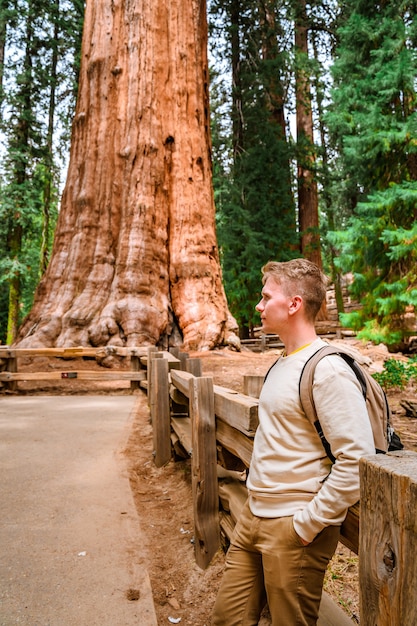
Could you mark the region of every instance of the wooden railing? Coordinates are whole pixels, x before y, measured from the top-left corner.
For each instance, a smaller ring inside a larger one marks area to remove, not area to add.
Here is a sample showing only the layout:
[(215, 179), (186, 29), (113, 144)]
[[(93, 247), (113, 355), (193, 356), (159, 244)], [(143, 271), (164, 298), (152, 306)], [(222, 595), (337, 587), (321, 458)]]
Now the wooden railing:
[[(191, 366), (192, 358), (182, 362), (171, 357), (170, 361), (150, 352), (146, 358), (148, 373), (148, 393), (154, 436), (155, 462), (158, 467), (170, 462), (173, 448), (177, 454), (191, 455), (191, 470), (194, 508), (195, 558), (201, 568), (207, 567), (218, 548), (221, 538), (229, 539), (246, 498), (245, 471), (249, 466), (253, 447), (253, 439), (258, 421), (258, 399), (248, 394), (257, 395), (260, 383), (259, 377), (244, 377), (244, 394), (213, 384), (212, 377), (202, 377), (198, 360)], [(350, 508), (341, 530), (341, 541), (359, 556), (359, 570), (361, 621), (362, 626), (397, 626), (417, 623), (417, 605), (415, 598), (417, 579), (417, 454), (409, 450), (383, 455), (377, 455), (361, 460), (361, 502)], [(333, 602), (326, 606), (327, 615), (322, 624), (340, 626), (345, 622)]]
[[(139, 382), (146, 379), (146, 372), (140, 365), (139, 359), (147, 354), (147, 348), (133, 348), (113, 346), (101, 347), (103, 348), (83, 347), (59, 348), (14, 348), (0, 347), (0, 386), (10, 390), (17, 390), (19, 382), (36, 381), (79, 380), (116, 381), (121, 380), (130, 381), (132, 389), (139, 387)], [(66, 368), (52, 369), (45, 371), (30, 372), (26, 370), (19, 371), (19, 359), (38, 357), (59, 358), (65, 360), (80, 358), (93, 358), (100, 360), (109, 357), (128, 357), (130, 361), (130, 370), (101, 368), (93, 370)]]

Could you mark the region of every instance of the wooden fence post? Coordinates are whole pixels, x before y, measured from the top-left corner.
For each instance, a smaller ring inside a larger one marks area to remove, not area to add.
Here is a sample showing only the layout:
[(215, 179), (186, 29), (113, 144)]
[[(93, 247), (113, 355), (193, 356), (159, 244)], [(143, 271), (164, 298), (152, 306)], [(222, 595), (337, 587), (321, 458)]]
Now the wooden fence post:
[(185, 371), (186, 371), (192, 374), (197, 377), (201, 377), (202, 375), (202, 364), (201, 359), (197, 358), (187, 358), (185, 361)]
[[(131, 369), (133, 372), (140, 371), (141, 367), (140, 359), (140, 355), (139, 354), (135, 354), (132, 352), (131, 356), (130, 354), (130, 359)], [(140, 387), (140, 381), (137, 381), (131, 380), (130, 385), (131, 390), (139, 389)]]
[[(5, 368), (7, 372), (13, 373), (17, 373), (18, 371), (17, 363), (17, 359), (16, 355), (14, 351), (10, 351), (10, 356), (6, 360), (6, 364)], [(13, 391), (17, 390), (18, 383), (16, 380), (12, 380), (9, 382), (5, 382), (4, 385), (8, 390)]]
[(192, 377), (189, 382), (190, 413), (192, 432), (192, 484), (194, 515), (195, 545), (195, 556), (197, 564), (203, 569), (207, 568), (220, 545), (220, 533), (218, 503), (217, 456), (213, 382), (211, 377)]
[[(150, 407), (150, 401), (152, 394), (152, 372), (153, 360), (158, 358), (162, 358), (163, 354), (160, 352), (158, 350), (155, 346), (152, 346), (147, 348), (147, 384), (148, 404)], [(152, 420), (152, 413), (151, 415), (151, 422)]]
[(252, 397), (259, 398), (260, 394), (263, 384), (265, 376), (257, 375), (244, 375), (243, 380), (243, 392), (244, 394)]
[(180, 352), (177, 357), (180, 361), (181, 365), (181, 370), (185, 371), (186, 369), (186, 361), (189, 357), (189, 353), (180, 351)]
[(361, 624), (365, 626), (403, 626), (417, 624), (417, 604), (416, 600), (417, 578), (417, 453), (409, 451), (401, 451), (384, 455), (380, 454), (362, 459), (360, 468), (361, 476), (359, 557), (360, 606)]
[(170, 406), (168, 372), (169, 371), (167, 359), (158, 359), (153, 360), (152, 373), (152, 379), (150, 403), (151, 421), (152, 421), (155, 465), (160, 468), (171, 460), (171, 439)]

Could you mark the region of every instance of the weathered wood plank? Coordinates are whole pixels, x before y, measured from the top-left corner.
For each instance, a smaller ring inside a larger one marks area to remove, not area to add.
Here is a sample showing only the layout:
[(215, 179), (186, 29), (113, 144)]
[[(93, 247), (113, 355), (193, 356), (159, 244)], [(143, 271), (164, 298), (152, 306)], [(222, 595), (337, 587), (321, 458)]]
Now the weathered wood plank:
[(417, 453), (409, 451), (401, 451), (386, 454), (369, 456), (361, 460), (360, 468), (361, 482), (360, 505), (360, 520), (361, 526), (359, 552), (359, 579), (361, 592), (360, 603), (361, 625), (366, 626), (384, 626), (417, 624), (417, 604), (416, 600), (417, 578)]
[(259, 398), (265, 377), (261, 375), (244, 375), (243, 380), (243, 386), (244, 394), (248, 396)]
[(258, 400), (223, 387), (214, 385), (215, 413), (218, 418), (249, 436), (253, 436), (258, 425)]
[(0, 348), (0, 358), (6, 358), (10, 356), (15, 358), (30, 357), (59, 357), (63, 358), (92, 357), (99, 355), (106, 356), (104, 349), (79, 347), (73, 347), (71, 348), (27, 348), (23, 349), (15, 348)]
[[(258, 401), (255, 399), (218, 385), (214, 385), (214, 402), (216, 416), (226, 423), (250, 436), (253, 435), (258, 423)], [(190, 381), (194, 376), (189, 372), (176, 370), (171, 372), (171, 380), (174, 386), (184, 395), (188, 398)]]
[[(5, 359), (6, 371), (2, 373), (9, 373), (12, 375), (17, 375), (18, 370), (17, 363), (17, 358), (13, 357)], [(8, 390), (12, 391), (16, 391), (18, 387), (16, 378), (11, 378), (3, 384)], [(2, 380), (0, 377), (0, 381)]]
[(171, 417), (171, 423), (172, 427), (179, 439), (182, 446), (187, 453), (192, 457), (192, 443), (191, 420), (189, 417), (185, 417), (177, 418)]
[(136, 372), (130, 371), (103, 371), (103, 372), (92, 370), (78, 370), (76, 371), (69, 371), (31, 372), (19, 372), (15, 373), (6, 371), (0, 372), (0, 381), (20, 381), (43, 380), (64, 380), (68, 379), (72, 380), (76, 379), (83, 380), (99, 380), (106, 381), (121, 380), (140, 381), (146, 379), (146, 372), (140, 371)]
[(358, 503), (349, 508), (346, 518), (341, 527), (341, 532), (340, 541), (350, 550), (358, 554), (359, 550), (359, 515), (360, 505)]
[(169, 349), (169, 351), (174, 357), (179, 359), (180, 351), (179, 347), (175, 346), (171, 346)]
[(175, 386), (171, 384), (170, 387), (170, 395), (171, 399), (174, 404), (183, 406), (188, 408), (189, 402), (188, 396), (185, 395), (180, 391)]
[[(147, 373), (148, 397), (148, 406), (151, 407), (151, 402), (153, 397), (152, 386), (153, 382), (153, 378), (152, 374), (153, 364), (155, 360), (163, 358), (162, 352), (159, 352), (156, 346), (149, 346), (147, 350), (147, 356), (145, 357), (146, 361), (145, 365)], [(152, 423), (152, 409), (150, 418)], [(143, 366), (143, 358), (141, 358), (141, 363)]]
[(157, 467), (162, 467), (170, 461), (171, 457), (171, 439), (169, 389), (168, 374), (168, 361), (165, 359), (152, 359), (152, 382), (150, 402), (150, 407), (153, 430), (153, 434), (154, 452), (155, 456), (154, 460)]
[(202, 364), (201, 359), (197, 358), (187, 358), (185, 361), (185, 370), (190, 373), (197, 377), (203, 376), (202, 375)]
[(193, 378), (193, 374), (180, 370), (174, 370), (170, 372), (171, 382), (184, 396), (189, 397), (189, 381)]
[(147, 347), (131, 347), (109, 346), (95, 348), (93, 347), (79, 347), (57, 348), (12, 348), (0, 347), (0, 358), (42, 357), (52, 357), (71, 358), (105, 356), (112, 355), (125, 357), (131, 355), (142, 356), (146, 354)]
[(217, 451), (217, 458), (218, 466), (222, 467), (227, 471), (233, 471), (242, 472), (247, 470), (247, 467), (240, 458), (231, 452), (219, 443), (218, 442)]
[(249, 467), (253, 449), (253, 440), (219, 419), (216, 419), (216, 435), (217, 439), (221, 445), (238, 457), (245, 463), (246, 467)]
[(181, 367), (180, 369), (185, 371), (186, 369), (186, 362), (189, 357), (189, 353), (180, 351), (178, 357), (181, 363)]
[(171, 433), (171, 443), (174, 454), (174, 460), (177, 460), (177, 458), (186, 459), (190, 458), (189, 457), (188, 453), (185, 451), (181, 443), (179, 438), (176, 433), (173, 430)]
[(180, 360), (174, 356), (171, 352), (158, 350), (157, 346), (149, 346), (146, 348), (146, 352), (139, 355), (140, 359), (140, 363), (143, 368), (148, 368), (149, 354), (153, 355), (157, 354), (159, 356), (156, 358), (166, 358), (169, 364), (169, 369), (174, 368), (180, 368), (181, 364)]
[(164, 351), (158, 350), (158, 348), (154, 346), (150, 346), (152, 347), (148, 347), (146, 354), (141, 356), (141, 362), (142, 366), (147, 367), (149, 357), (149, 353), (153, 355), (156, 353), (161, 356), (159, 358), (166, 358), (169, 364), (169, 369), (181, 369), (181, 360), (174, 355), (171, 351)]
[[(139, 355), (131, 355), (130, 359), (130, 363), (132, 372), (137, 372), (141, 371), (141, 366), (140, 359)], [(132, 380), (131, 381), (131, 388), (132, 390), (141, 388), (140, 387), (140, 381)], [(144, 374), (144, 378), (146, 378), (145, 372), (143, 372)]]
[(214, 407), (213, 382), (211, 377), (193, 377), (190, 381), (190, 415), (192, 427), (192, 484), (194, 515), (195, 545), (195, 555), (197, 564), (203, 569), (207, 568), (220, 545), (220, 536), (218, 506), (217, 457), (216, 450), (216, 433)]

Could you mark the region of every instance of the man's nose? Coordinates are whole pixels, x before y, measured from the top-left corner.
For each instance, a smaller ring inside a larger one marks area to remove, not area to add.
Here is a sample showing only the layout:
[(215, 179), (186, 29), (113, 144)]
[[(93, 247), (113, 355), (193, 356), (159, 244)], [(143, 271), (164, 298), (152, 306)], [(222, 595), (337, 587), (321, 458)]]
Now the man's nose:
[(259, 313), (263, 308), (262, 301), (261, 299), (255, 307), (255, 308)]

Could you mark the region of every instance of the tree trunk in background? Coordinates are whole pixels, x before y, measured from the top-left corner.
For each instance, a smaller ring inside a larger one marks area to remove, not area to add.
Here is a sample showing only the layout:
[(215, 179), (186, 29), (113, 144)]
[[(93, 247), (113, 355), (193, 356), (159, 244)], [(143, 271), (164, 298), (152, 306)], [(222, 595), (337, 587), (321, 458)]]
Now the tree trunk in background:
[[(275, 2), (270, 0), (267, 2), (261, 2), (259, 6), (259, 12), (263, 35), (262, 40), (262, 59), (269, 61), (274, 61), (279, 54), (277, 42), (277, 37), (282, 38), (284, 34), (280, 25), (278, 28), (275, 18)], [(281, 77), (278, 72), (274, 72), (269, 83), (268, 96), (268, 107), (271, 113), (273, 119), (282, 132), (282, 138), (286, 143), (286, 124), (284, 108), (284, 92), (280, 85), (281, 81)], [(290, 165), (288, 161), (288, 174), (290, 170)]]
[[(294, 231), (296, 229), (295, 216), (295, 204), (293, 200), (293, 194), (291, 180), (291, 166), (287, 135), (287, 127), (285, 115), (284, 89), (280, 73), (276, 71), (271, 78), (268, 87), (268, 92), (269, 108), (271, 116), (279, 130), (277, 133), (277, 141), (280, 143), (282, 159), (281, 164), (282, 169), (281, 172), (282, 176), (286, 181), (287, 188), (285, 192), (291, 199), (291, 212)], [(260, 9), (261, 19), (264, 23), (264, 35), (262, 45), (262, 49), (263, 59), (271, 62), (277, 59), (279, 52), (277, 45), (277, 38), (284, 38), (284, 34), (281, 25), (277, 24), (275, 17), (275, 4), (274, 0), (269, 0), (268, 2), (260, 3)], [(287, 245), (292, 248), (290, 240)]]
[(18, 103), (15, 113), (17, 119), (15, 135), (10, 147), (13, 154), (13, 176), (15, 183), (12, 214), (7, 235), (7, 247), (12, 261), (16, 266), (9, 281), (8, 314), (6, 342), (11, 345), (18, 335), (19, 313), (22, 295), (22, 268), (18, 261), (22, 248), (24, 219), (22, 215), (26, 203), (25, 188), (28, 177), (28, 163), (31, 157), (30, 125), (33, 114), (32, 92), (33, 64), (32, 52), (33, 48), (33, 24), (32, 13), (29, 9), (26, 27), (25, 50), (23, 67), (24, 71), (20, 81)]
[[(320, 242), (317, 183), (314, 175), (315, 159), (315, 153), (310, 83), (310, 76), (307, 70), (308, 52), (308, 35), (306, 5), (306, 1), (302, 0), (298, 4), (295, 23), (295, 47), (298, 58), (296, 76), (296, 116), (298, 160), (297, 170), (299, 223), (302, 255), (322, 268), (321, 246)], [(326, 301), (324, 301), (317, 317), (319, 321), (327, 319), (327, 308)]]
[(3, 99), (3, 91), (4, 69), (5, 46), (6, 42), (7, 20), (5, 15), (5, 11), (8, 5), (8, 0), (0, 0), (0, 119), (2, 115)]
[(233, 129), (232, 136), (233, 154), (235, 162), (244, 149), (243, 130), (243, 120), (242, 99), (240, 58), (241, 54), (240, 47), (240, 0), (232, 0), (230, 6), (231, 34), (231, 55), (232, 77), (232, 125)]
[(295, 25), (295, 45), (297, 58), (296, 85), (296, 115), (298, 158), (298, 194), (299, 224), (301, 239), (301, 253), (307, 258), (322, 267), (319, 230), (318, 205), (318, 196), (317, 183), (314, 176), (315, 154), (310, 84), (310, 76), (307, 70), (308, 52), (308, 30), (307, 25), (306, 2), (302, 0), (297, 7)]
[[(319, 73), (314, 76), (314, 86), (316, 94), (316, 101), (318, 120), (318, 127), (320, 136), (322, 168), (322, 187), (321, 196), (325, 211), (327, 216), (328, 228), (331, 232), (337, 230), (335, 220), (335, 207), (332, 206), (332, 200), (330, 192), (332, 182), (330, 174), (331, 168), (329, 164), (328, 147), (328, 138), (324, 121), (324, 92), (321, 83)], [(344, 312), (344, 305), (342, 283), (342, 275), (336, 266), (335, 259), (339, 254), (332, 243), (327, 242), (331, 272), (330, 279), (334, 286), (337, 311), (338, 314)], [(316, 62), (316, 67), (320, 67), (320, 62), (317, 44), (317, 39), (315, 34), (313, 34), (313, 44), (314, 58)], [(318, 319), (327, 319), (327, 305), (326, 307), (326, 316)], [(324, 312), (322, 308), (320, 315)]]
[(187, 349), (209, 349), (217, 345), (236, 342), (236, 325), (229, 312), (222, 284), (215, 229), (215, 214), (212, 188), (209, 120), (206, 7), (204, 1), (158, 0), (96, 0), (87, 3), (83, 38), (79, 95), (72, 133), (70, 163), (50, 265), (37, 291), (33, 308), (20, 331), (18, 344), (30, 346), (167, 344), (168, 338)]
[[(49, 96), (48, 119), (48, 128), (46, 138), (46, 154), (44, 158), (45, 164), (45, 176), (42, 212), (43, 212), (42, 229), (42, 237), (40, 253), (40, 261), (39, 272), (40, 278), (44, 274), (48, 266), (50, 251), (51, 227), (51, 216), (53, 185), (53, 166), (54, 162), (53, 155), (54, 148), (53, 144), (54, 122), (56, 110), (57, 67), (58, 63), (58, 45), (60, 34), (59, 21), (55, 18), (54, 31), (54, 35), (52, 45), (52, 52), (49, 73), (51, 79)], [(55, 0), (54, 5), (56, 8), (55, 15), (59, 16), (59, 0)]]

